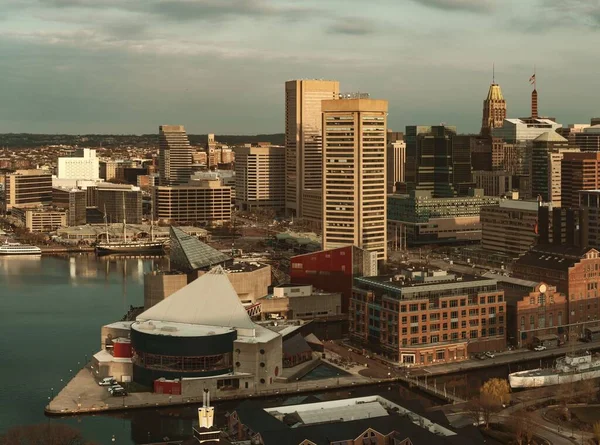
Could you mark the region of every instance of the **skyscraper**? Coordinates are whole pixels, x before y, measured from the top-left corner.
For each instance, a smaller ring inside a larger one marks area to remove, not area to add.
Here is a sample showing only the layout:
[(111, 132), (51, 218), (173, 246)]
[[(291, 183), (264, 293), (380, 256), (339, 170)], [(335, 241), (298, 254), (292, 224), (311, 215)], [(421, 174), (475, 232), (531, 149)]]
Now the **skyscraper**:
[(483, 102), (483, 114), (481, 131), (481, 135), (487, 137), (491, 136), (491, 129), (501, 127), (507, 115), (507, 109), (506, 102), (503, 96), (500, 86), (494, 82), (490, 85), (487, 97)]
[(470, 155), (471, 145), (471, 136), (465, 135), (457, 136), (456, 127), (440, 125), (442, 126), (406, 126), (406, 170), (405, 174), (407, 191), (422, 190), (430, 191), (433, 197), (452, 197), (458, 194), (466, 194), (469, 188), (473, 187)]
[(163, 125), (159, 127), (159, 171), (160, 185), (179, 185), (188, 183), (192, 172), (192, 151), (184, 126), (180, 125)]
[[(562, 149), (568, 149), (568, 141), (556, 132), (545, 132), (532, 141), (532, 197), (540, 196), (544, 202), (548, 201), (552, 192), (552, 169), (551, 154), (555, 152), (557, 153)], [(553, 178), (556, 179), (556, 174)]]
[[(339, 95), (339, 82), (323, 80), (292, 80), (285, 83), (285, 135), (286, 157), (285, 177), (286, 183), (286, 213), (314, 220), (320, 220), (321, 216), (322, 184), (323, 168), (322, 163), (322, 138), (321, 101), (326, 100), (336, 100)], [(314, 202), (303, 203), (304, 199)]]
[(575, 209), (579, 207), (579, 192), (583, 190), (596, 190), (600, 189), (600, 153), (592, 152), (584, 152), (580, 153), (564, 153), (562, 161), (561, 184), (561, 195), (562, 207)]
[(377, 260), (385, 260), (387, 256), (386, 211), (387, 206), (386, 193), (386, 133), (388, 102), (384, 100), (360, 99), (323, 100), (323, 249), (331, 249), (349, 245), (355, 245), (364, 249), (377, 252)]

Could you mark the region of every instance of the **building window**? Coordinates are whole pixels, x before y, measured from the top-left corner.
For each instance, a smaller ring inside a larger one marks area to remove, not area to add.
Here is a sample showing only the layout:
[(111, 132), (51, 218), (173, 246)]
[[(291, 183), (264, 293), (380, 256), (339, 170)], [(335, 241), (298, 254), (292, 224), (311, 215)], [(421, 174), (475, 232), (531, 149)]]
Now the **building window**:
[(436, 359), (439, 360), (445, 360), (445, 351), (443, 350), (439, 350), (437, 351), (436, 352)]
[(407, 324), (407, 317), (405, 316), (403, 316), (401, 320), (402, 324)]
[(473, 339), (477, 338), (478, 337), (478, 333), (477, 330), (471, 330), (470, 333), (470, 338)]
[(458, 307), (458, 300), (450, 300), (450, 306), (451, 308)]
[(487, 303), (490, 304), (495, 303), (496, 301), (496, 297), (495, 295), (491, 295), (487, 297)]
[(418, 304), (410, 304), (409, 309), (412, 312), (418, 311)]
[(432, 343), (436, 343), (439, 342), (439, 336), (437, 335), (432, 335), (431, 338), (430, 342)]

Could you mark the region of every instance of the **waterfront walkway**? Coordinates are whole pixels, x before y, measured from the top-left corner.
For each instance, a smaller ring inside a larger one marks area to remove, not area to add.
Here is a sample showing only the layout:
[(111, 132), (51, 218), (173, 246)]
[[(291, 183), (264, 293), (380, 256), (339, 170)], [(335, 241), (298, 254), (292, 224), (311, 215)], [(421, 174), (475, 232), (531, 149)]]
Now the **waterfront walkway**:
[[(91, 413), (177, 405), (198, 404), (202, 402), (202, 390), (197, 394), (170, 395), (147, 392), (134, 392), (125, 397), (114, 397), (109, 394), (106, 387), (99, 386), (88, 368), (84, 368), (64, 387), (45, 409), (47, 415), (74, 415)], [(353, 387), (380, 383), (383, 381), (358, 375), (341, 375), (332, 378), (308, 381), (299, 381), (288, 383), (276, 383), (269, 385), (269, 389), (252, 392), (243, 389), (231, 390), (221, 390), (211, 394), (211, 400), (219, 401), (254, 398), (270, 397), (281, 394), (294, 394)]]

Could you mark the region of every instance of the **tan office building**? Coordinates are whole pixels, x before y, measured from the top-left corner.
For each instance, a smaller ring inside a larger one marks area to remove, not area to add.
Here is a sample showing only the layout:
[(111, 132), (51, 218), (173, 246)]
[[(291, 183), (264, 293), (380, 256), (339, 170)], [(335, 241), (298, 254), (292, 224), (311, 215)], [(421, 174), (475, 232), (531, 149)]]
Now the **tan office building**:
[(95, 195), (95, 202), (98, 210), (106, 215), (106, 219), (108, 223), (117, 223), (121, 222), (125, 219), (128, 224), (142, 224), (142, 192), (140, 188), (136, 186), (121, 184), (113, 184), (107, 183), (101, 184), (94, 188), (93, 192)]
[(231, 221), (231, 187), (223, 186), (220, 180), (197, 181), (199, 185), (165, 186), (153, 187), (152, 204), (155, 218), (163, 221), (198, 224), (220, 225)]
[(378, 260), (385, 260), (387, 256), (386, 214), (387, 210), (386, 191), (386, 134), (388, 102), (384, 100), (360, 99), (323, 100), (323, 250), (332, 249), (348, 245), (355, 245), (364, 249), (377, 252)]
[(269, 146), (255, 147), (247, 146), (236, 149), (235, 178), (235, 197), (236, 205), (240, 210), (269, 209), (279, 212), (285, 208), (285, 148), (276, 146)]
[(32, 232), (48, 232), (67, 226), (67, 212), (63, 210), (54, 210), (50, 208), (27, 208), (13, 207), (11, 213), (12, 216), (20, 220), (25, 228)]
[[(326, 100), (336, 100), (339, 96), (339, 82), (324, 80), (292, 80), (285, 83), (285, 136), (286, 158), (285, 173), (286, 213), (320, 222), (321, 218), (321, 195), (323, 171), (322, 160), (322, 138), (321, 101)], [(310, 201), (305, 212), (303, 205), (304, 197)], [(306, 194), (302, 193), (307, 190), (311, 191)]]
[(50, 204), (52, 199), (52, 176), (49, 172), (39, 169), (34, 169), (30, 170), (18, 170), (13, 173), (5, 174), (5, 192), (3, 202), (3, 211), (11, 210), (14, 206), (23, 207), (34, 207)]
[(192, 171), (192, 150), (184, 126), (180, 125), (163, 125), (159, 127), (159, 176), (161, 185), (174, 185), (187, 184), (190, 178)]

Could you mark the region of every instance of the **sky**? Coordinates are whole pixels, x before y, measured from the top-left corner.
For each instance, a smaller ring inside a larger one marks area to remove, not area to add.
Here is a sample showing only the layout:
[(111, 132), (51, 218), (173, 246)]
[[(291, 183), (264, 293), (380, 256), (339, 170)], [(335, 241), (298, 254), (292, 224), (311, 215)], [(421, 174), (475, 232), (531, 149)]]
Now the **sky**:
[(460, 132), (477, 132), (481, 124), (482, 103), (492, 79), (492, 65), (506, 99), (509, 117), (528, 116), (531, 87), (528, 82), (535, 65), (541, 115), (556, 117), (559, 123), (589, 123), (590, 117), (600, 116), (598, 93), (600, 65), (597, 46), (600, 37), (600, 0), (0, 0), (0, 132), (154, 134), (161, 124), (184, 124), (189, 133), (248, 134), (284, 132), (284, 81), (293, 79), (318, 78), (339, 80), (342, 92), (369, 92), (372, 98), (389, 100), (389, 128), (401, 132), (406, 125), (429, 125), (443, 123), (457, 126)]

